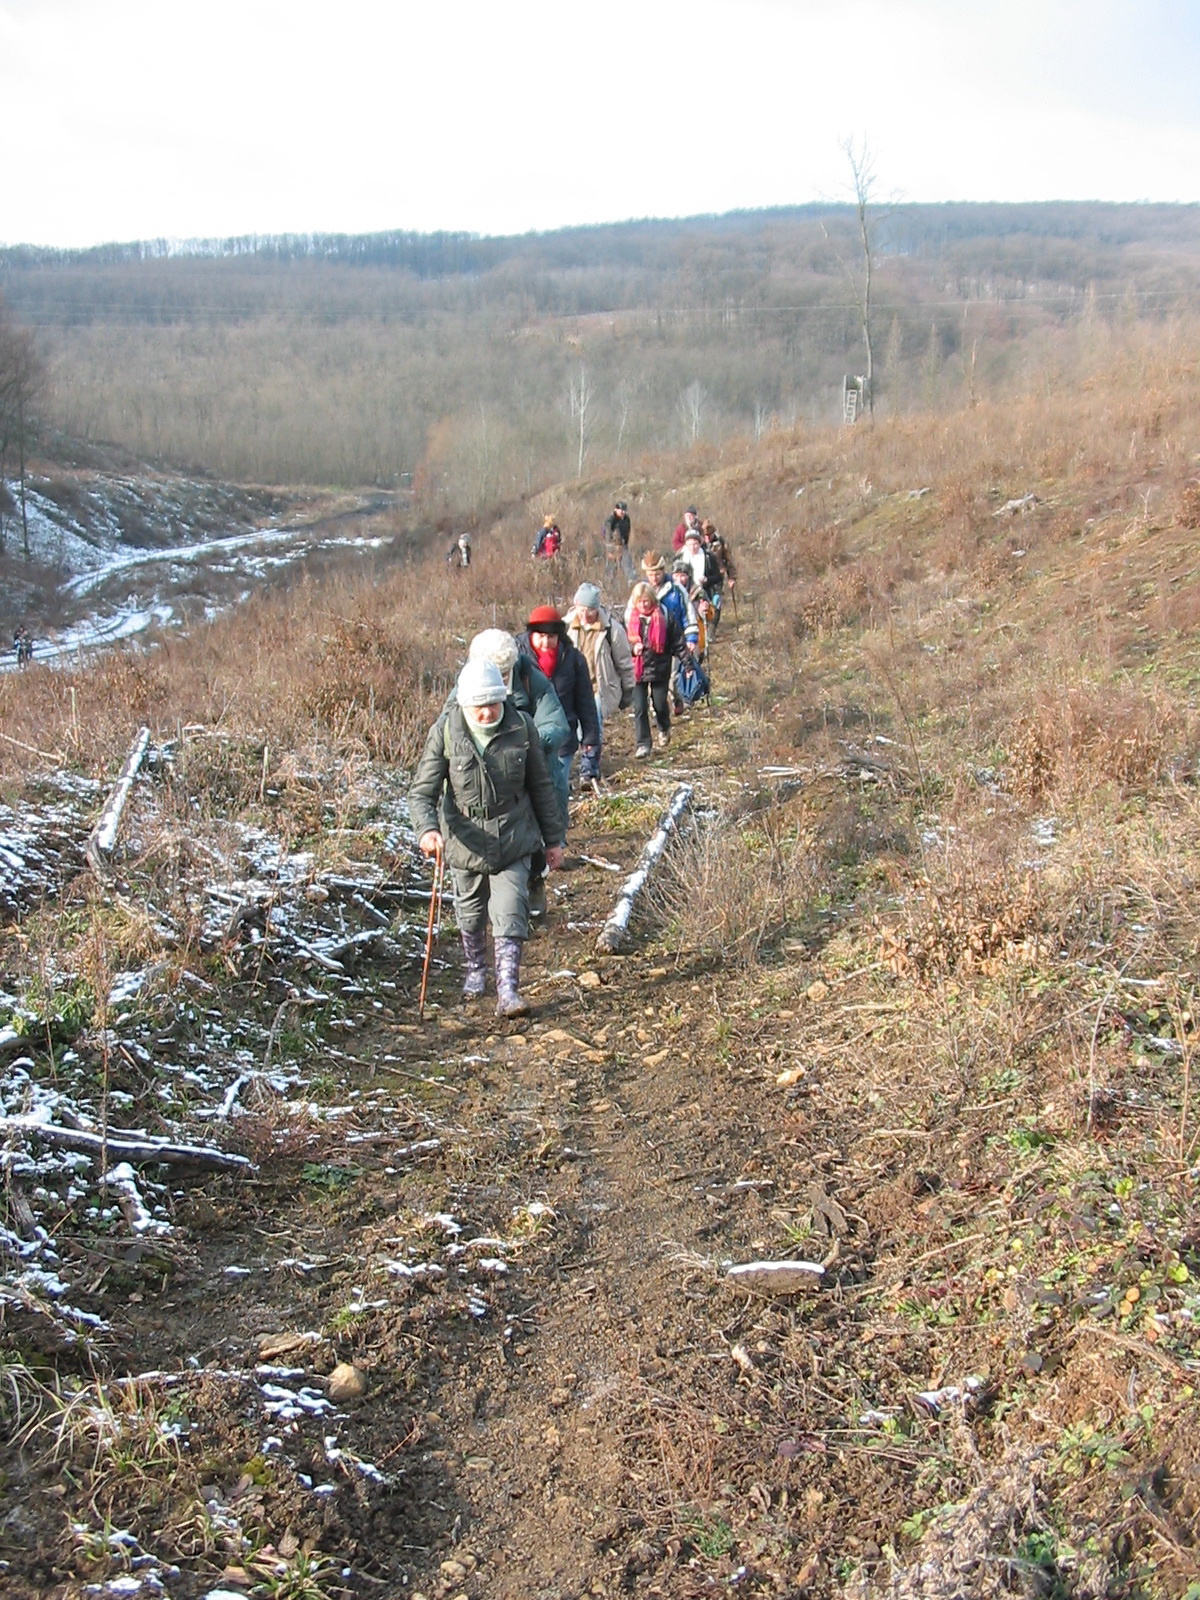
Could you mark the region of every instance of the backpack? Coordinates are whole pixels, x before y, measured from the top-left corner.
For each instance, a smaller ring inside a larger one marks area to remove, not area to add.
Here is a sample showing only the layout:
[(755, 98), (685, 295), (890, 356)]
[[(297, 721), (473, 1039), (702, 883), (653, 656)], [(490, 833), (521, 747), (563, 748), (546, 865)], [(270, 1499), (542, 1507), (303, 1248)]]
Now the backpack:
[(710, 691), (710, 679), (699, 662), (693, 660), (680, 665), (677, 683), (677, 691), (681, 700), (689, 707), (702, 698), (708, 698)]

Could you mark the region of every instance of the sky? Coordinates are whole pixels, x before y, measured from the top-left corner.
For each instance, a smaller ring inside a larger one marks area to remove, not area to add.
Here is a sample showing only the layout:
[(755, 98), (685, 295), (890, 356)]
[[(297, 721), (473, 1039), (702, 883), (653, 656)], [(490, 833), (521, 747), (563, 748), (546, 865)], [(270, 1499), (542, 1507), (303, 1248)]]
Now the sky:
[(1200, 200), (1200, 0), (506, 0), (14, 0), (0, 1), (0, 243), (57, 245), (289, 232), (413, 230), (513, 233), (647, 216), (674, 216), (847, 198), (846, 140), (868, 145), (881, 200)]

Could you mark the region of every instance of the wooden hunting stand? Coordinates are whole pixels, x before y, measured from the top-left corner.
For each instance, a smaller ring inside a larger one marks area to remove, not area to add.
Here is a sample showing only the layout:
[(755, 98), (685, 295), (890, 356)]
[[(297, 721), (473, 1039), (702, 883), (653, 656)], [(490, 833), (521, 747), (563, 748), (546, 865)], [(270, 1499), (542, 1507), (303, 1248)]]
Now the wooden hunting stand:
[(864, 376), (848, 376), (843, 377), (842, 400), (843, 423), (849, 425), (856, 422), (864, 407), (866, 395), (866, 384)]

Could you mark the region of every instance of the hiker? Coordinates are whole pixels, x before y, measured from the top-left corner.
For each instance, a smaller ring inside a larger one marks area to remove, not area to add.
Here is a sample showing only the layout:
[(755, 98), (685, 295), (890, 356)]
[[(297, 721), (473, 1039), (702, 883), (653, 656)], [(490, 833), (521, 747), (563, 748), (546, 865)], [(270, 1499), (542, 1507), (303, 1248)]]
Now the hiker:
[[(570, 725), (552, 685), (530, 657), (521, 653), (516, 638), (505, 630), (492, 628), (475, 635), (469, 646), (468, 660), (491, 660), (500, 670), (514, 707), (532, 716), (546, 762), (563, 813), (563, 835), (565, 839), (569, 818), (569, 783), (556, 753), (570, 736)], [(546, 914), (545, 857), (538, 849), (533, 856), (529, 886), (531, 916), (540, 919)]]
[(532, 552), (534, 558), (555, 559), (561, 547), (562, 535), (552, 515), (546, 515), (543, 521), (543, 526), (539, 533)]
[(724, 591), (727, 586), (732, 595), (736, 590), (736, 573), (728, 541), (717, 531), (712, 522), (702, 525), (709, 529), (708, 553), (715, 564), (717, 577), (710, 591), (714, 607), (713, 626), (714, 631), (719, 622), (723, 603)]
[(677, 617), (662, 606), (651, 583), (643, 581), (636, 583), (630, 597), (626, 626), (634, 664), (633, 706), (636, 742), (635, 757), (644, 760), (651, 752), (650, 707), (652, 703), (656, 725), (655, 742), (660, 750), (669, 746), (671, 730), (670, 694), (669, 687), (672, 665), (686, 654), (686, 644)]
[(720, 575), (718, 564), (709, 550), (705, 547), (700, 528), (688, 530), (681, 553), (690, 565), (697, 586), (711, 599), (714, 587), (718, 582)]
[(525, 1015), (530, 1008), (518, 991), (523, 944), (529, 935), (529, 874), (533, 851), (542, 850), (550, 871), (562, 865), (565, 824), (533, 721), (510, 702), (502, 673), (491, 661), (468, 661), (458, 676), (453, 706), (443, 711), (429, 732), (409, 793), (410, 814), (421, 852), (430, 857), (443, 847), (453, 885), (456, 913), (465, 959), (464, 998), (479, 998), (486, 990), (487, 922), (492, 925), (498, 1016)]
[(629, 549), (631, 533), (631, 522), (626, 501), (617, 499), (613, 510), (604, 522), (602, 533), (605, 560), (604, 581), (611, 584), (619, 571), (631, 584), (635, 576)]
[(31, 662), (33, 654), (33, 635), (26, 624), (20, 623), (14, 630), (13, 642), (16, 664), (20, 667), (25, 667)]
[[(605, 724), (620, 710), (632, 704), (635, 676), (629, 640), (624, 624), (601, 605), (601, 591), (594, 583), (584, 582), (579, 587), (564, 619), (568, 637), (586, 661), (593, 691), (602, 743)], [(600, 778), (600, 751), (597, 747), (594, 764), (589, 761), (587, 752), (581, 757), (580, 776), (585, 782)]]
[(681, 521), (674, 530), (672, 542), (672, 547), (677, 553), (682, 547), (687, 534), (691, 529), (699, 527), (699, 520), (697, 511), (695, 506), (688, 506)]
[(575, 754), (582, 747), (588, 768), (598, 764), (601, 736), (595, 702), (586, 660), (570, 640), (561, 614), (552, 605), (534, 607), (529, 615), (526, 632), (517, 639), (522, 653), (531, 658), (551, 683), (565, 714), (570, 731), (556, 752), (569, 793), (570, 776)]
[(464, 531), (451, 547), (447, 557), (448, 564), (460, 568), (468, 568), (471, 563), (472, 546), (469, 537)]

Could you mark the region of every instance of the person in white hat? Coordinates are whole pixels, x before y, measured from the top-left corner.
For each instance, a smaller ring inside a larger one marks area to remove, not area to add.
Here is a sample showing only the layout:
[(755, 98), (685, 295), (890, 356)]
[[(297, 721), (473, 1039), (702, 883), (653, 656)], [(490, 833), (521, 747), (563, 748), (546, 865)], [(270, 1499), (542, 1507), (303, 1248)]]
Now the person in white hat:
[(505, 679), (493, 661), (468, 661), (460, 672), (453, 704), (443, 711), (430, 731), (409, 792), (410, 815), (421, 852), (430, 857), (443, 848), (451, 876), (466, 966), (463, 994), (468, 999), (481, 997), (486, 987), (486, 931), (489, 920), (493, 931), (498, 1016), (524, 1015), (529, 1007), (518, 991), (523, 944), (529, 933), (529, 878), (532, 853), (543, 849), (550, 871), (561, 866), (565, 831), (561, 809), (532, 719), (509, 702)]

